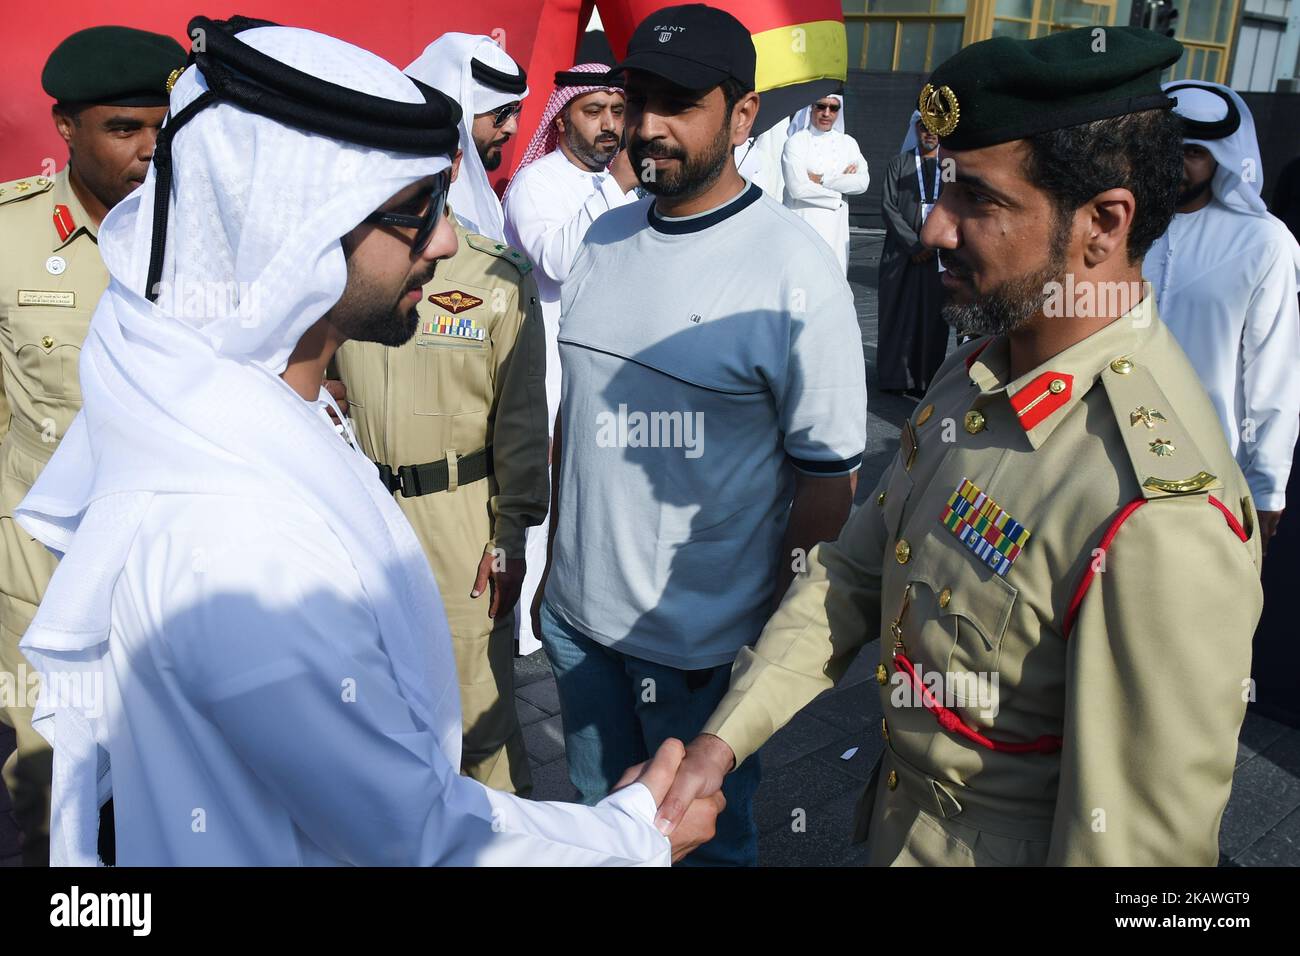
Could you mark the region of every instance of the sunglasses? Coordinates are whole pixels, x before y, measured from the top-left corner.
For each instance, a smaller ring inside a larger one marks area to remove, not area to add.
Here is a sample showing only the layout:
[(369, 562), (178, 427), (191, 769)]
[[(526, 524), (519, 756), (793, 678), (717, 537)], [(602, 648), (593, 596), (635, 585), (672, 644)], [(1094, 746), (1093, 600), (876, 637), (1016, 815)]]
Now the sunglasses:
[(490, 112), (493, 117), (493, 124), (494, 128), (500, 128), (506, 124), (512, 116), (520, 114), (522, 110), (522, 105), (521, 101), (514, 101)]
[(417, 229), (410, 245), (414, 255), (419, 255), (426, 249), (439, 222), (444, 216), (448, 192), (451, 180), (451, 170), (448, 168), (435, 175), (435, 180), (428, 193), (428, 205), (423, 215), (413, 215), (391, 212), (375, 212), (363, 219), (365, 223), (385, 225)]
[(814, 105), (814, 110), (819, 111), (828, 111), (832, 113), (837, 113), (840, 109), (840, 104), (836, 103), (830, 104), (822, 104), (818, 103)]

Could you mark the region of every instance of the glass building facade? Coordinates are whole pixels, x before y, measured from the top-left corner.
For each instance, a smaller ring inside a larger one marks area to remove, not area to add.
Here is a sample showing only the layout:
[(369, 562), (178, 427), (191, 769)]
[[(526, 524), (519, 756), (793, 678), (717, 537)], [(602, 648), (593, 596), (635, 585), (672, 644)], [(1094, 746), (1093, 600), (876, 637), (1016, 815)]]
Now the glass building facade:
[[(1002, 34), (1027, 39), (1081, 26), (1128, 24), (1131, 13), (1131, 0), (843, 0), (850, 68), (925, 73), (967, 44)], [(1176, 22), (1176, 37), (1187, 49), (1182, 59), (1168, 72), (1167, 79), (1196, 78), (1226, 83), (1229, 56), (1240, 0), (1176, 0), (1179, 16)]]

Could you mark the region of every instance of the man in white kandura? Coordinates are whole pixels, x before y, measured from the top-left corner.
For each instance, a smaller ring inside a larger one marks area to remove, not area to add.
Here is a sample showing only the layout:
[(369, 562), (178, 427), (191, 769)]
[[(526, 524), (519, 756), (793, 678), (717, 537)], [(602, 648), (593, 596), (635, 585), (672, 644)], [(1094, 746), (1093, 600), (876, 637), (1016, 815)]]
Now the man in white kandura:
[[(635, 782), (593, 808), (520, 800), (459, 775), (461, 735), (456, 667), (436, 582), (414, 532), (349, 433), (322, 383), (326, 362), (348, 337), (398, 345), (414, 334), (421, 288), (457, 241), (443, 212), (459, 109), (367, 51), (310, 31), (195, 18), (208, 43), (171, 90), (170, 114), (145, 183), (105, 219), (98, 238), (112, 281), (97, 309), (81, 357), (85, 407), (17, 513), (20, 524), (63, 557), (22, 647), (43, 676), (35, 723), (54, 747), (52, 862), (91, 866), (97, 861), (98, 807), (112, 794), (118, 865), (662, 864), (691, 844), (661, 836), (652, 822), (683, 750), (676, 742), (657, 754)], [(709, 838), (717, 807), (701, 805), (694, 843)]]
[[(548, 431), (553, 429), (560, 398), (561, 368), (557, 340), (560, 323), (560, 291), (589, 227), (604, 211), (636, 201), (636, 179), (626, 151), (618, 149), (623, 134), (624, 90), (608, 76), (610, 67), (597, 63), (585, 63), (555, 74), (555, 85), (537, 129), (513, 177), (504, 198), (506, 242), (523, 250), (535, 266), (535, 274), (546, 331), (546, 381)], [(530, 653), (541, 646), (530, 613), (546, 562), (546, 524), (529, 529), (526, 544), (527, 571), (516, 618), (520, 653)]]
[(451, 32), (438, 38), (403, 72), (430, 86), (457, 102), (463, 112), (458, 126), (459, 144), (464, 154), (449, 199), (453, 212), (467, 230), (505, 243), (504, 218), (501, 204), (487, 176), (500, 167), (504, 145), (515, 135), (523, 99), (529, 94), (525, 72), (491, 37)]
[(784, 146), (781, 161), (784, 183), (784, 204), (811, 225), (833, 249), (846, 275), (850, 240), (847, 196), (865, 193), (869, 184), (868, 167), (855, 139), (843, 132), (843, 95), (830, 93), (811, 104), (808, 126), (793, 133)]
[(1184, 179), (1173, 221), (1144, 257), (1143, 274), (1154, 290), (1160, 315), (1187, 354), (1222, 421), (1230, 447), (1246, 477), (1258, 511), (1264, 547), (1280, 522), (1300, 421), (1300, 319), (1296, 290), (1300, 275), (1300, 247), (1282, 222), (1270, 214), (1260, 194), (1264, 175), (1252, 115), (1241, 97), (1226, 86), (1203, 81), (1180, 81), (1163, 84), (1184, 124)]

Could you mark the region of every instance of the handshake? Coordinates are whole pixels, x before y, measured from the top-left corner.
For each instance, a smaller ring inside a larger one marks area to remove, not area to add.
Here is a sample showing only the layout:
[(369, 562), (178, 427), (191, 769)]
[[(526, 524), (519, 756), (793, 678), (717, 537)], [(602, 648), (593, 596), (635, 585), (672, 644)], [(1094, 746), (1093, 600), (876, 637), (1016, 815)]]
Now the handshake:
[(670, 840), (673, 862), (678, 862), (688, 854), (714, 837), (716, 819), (727, 803), (720, 790), (723, 780), (735, 763), (734, 753), (726, 742), (714, 735), (701, 734), (687, 748), (676, 738), (666, 739), (651, 759), (627, 770), (614, 789), (619, 789), (633, 783), (642, 783), (653, 794), (658, 810), (654, 825)]

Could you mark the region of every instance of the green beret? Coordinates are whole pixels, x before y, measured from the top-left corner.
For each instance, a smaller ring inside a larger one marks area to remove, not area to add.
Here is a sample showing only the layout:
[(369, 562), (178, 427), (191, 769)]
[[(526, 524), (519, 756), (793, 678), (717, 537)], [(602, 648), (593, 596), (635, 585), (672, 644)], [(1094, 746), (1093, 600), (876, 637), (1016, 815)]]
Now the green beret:
[(45, 92), (59, 103), (130, 106), (160, 106), (169, 103), (168, 77), (175, 70), (185, 68), (187, 55), (185, 49), (172, 37), (121, 26), (98, 26), (79, 31), (64, 39), (49, 56), (40, 79)]
[(1137, 27), (1083, 27), (1030, 40), (999, 36), (965, 47), (934, 70), (918, 100), (922, 120), (948, 150), (974, 149), (1142, 110), (1171, 108), (1174, 102), (1160, 90), (1160, 73), (1181, 58), (1183, 46), (1171, 38)]

